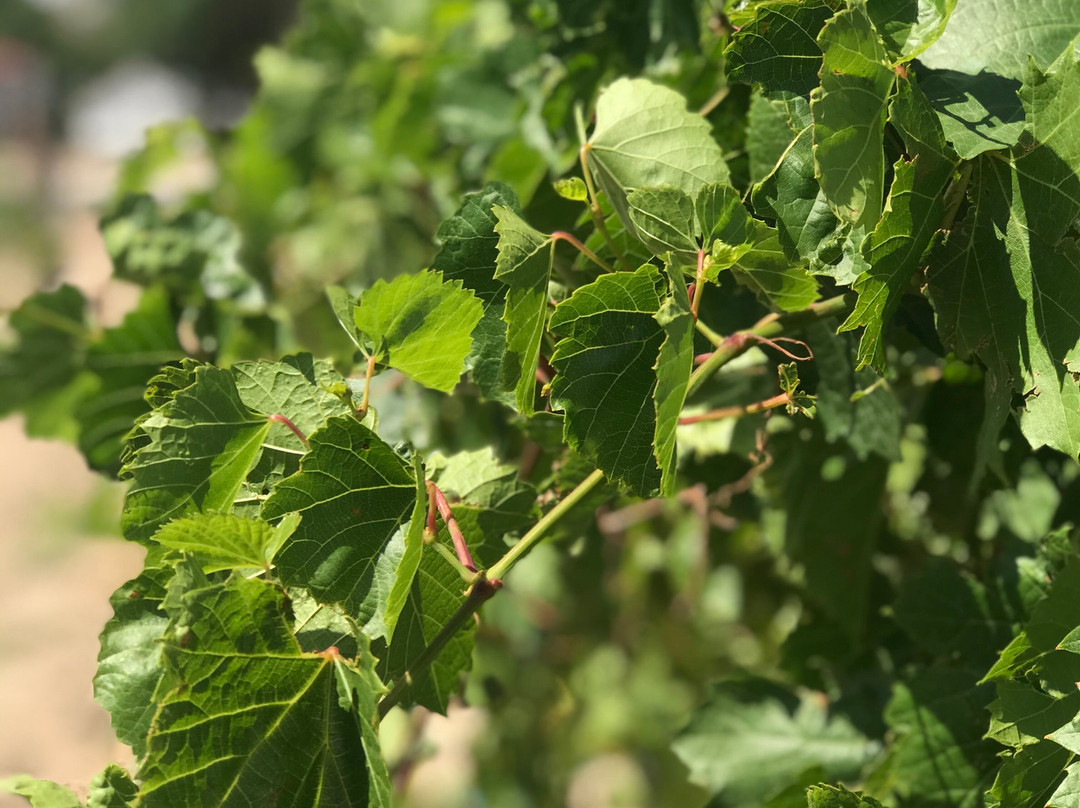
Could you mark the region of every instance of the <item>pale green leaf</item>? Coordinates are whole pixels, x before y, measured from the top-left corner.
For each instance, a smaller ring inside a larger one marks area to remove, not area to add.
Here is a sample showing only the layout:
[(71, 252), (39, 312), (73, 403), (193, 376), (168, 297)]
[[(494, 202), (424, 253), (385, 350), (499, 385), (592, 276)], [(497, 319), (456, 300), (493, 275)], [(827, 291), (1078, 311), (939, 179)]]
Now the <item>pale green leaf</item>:
[(147, 542), (160, 526), (173, 519), (197, 512), (226, 511), (230, 508), (269, 431), (267, 419), (253, 414), (241, 401), (231, 371), (202, 365), (194, 370), (194, 384), (174, 394), (173, 399), (141, 421), (140, 428), (146, 442), (131, 455), (122, 472), (132, 481), (125, 500), (121, 523), (125, 538)]
[(554, 190), (562, 197), (574, 201), (587, 201), (588, 196), (587, 187), (584, 182), (580, 177), (571, 177), (558, 180), (554, 183)]
[(694, 202), (688, 194), (677, 188), (666, 187), (662, 188), (641, 188), (630, 193), (627, 197), (629, 215), (639, 237), (654, 255), (661, 256), (672, 253), (686, 257), (695, 256), (699, 248), (699, 228), (695, 227)]
[(777, 231), (761, 222), (754, 222), (755, 229), (753, 246), (739, 257), (732, 271), (739, 282), (748, 287), (768, 306), (784, 311), (801, 311), (818, 299), (818, 283), (812, 274), (802, 266), (792, 265), (780, 244)]
[(826, 777), (839, 779), (855, 776), (876, 750), (876, 745), (865, 737), (843, 717), (828, 715), (823, 700), (808, 693), (797, 697), (773, 687), (751, 682), (723, 682), (713, 687), (708, 701), (696, 710), (689, 724), (673, 741), (673, 750), (690, 770), (690, 779), (731, 804), (760, 804), (809, 769), (821, 767)]
[(1046, 803), (1046, 808), (1077, 808), (1080, 804), (1080, 763), (1073, 763), (1066, 769), (1067, 775), (1054, 792)]
[(202, 563), (205, 572), (212, 572), (233, 569), (269, 568), (270, 563), (284, 542), (296, 528), (300, 520), (299, 514), (291, 513), (285, 516), (278, 525), (273, 526), (262, 520), (245, 518), (225, 513), (206, 513), (170, 521), (154, 535), (154, 540), (165, 547), (192, 554)]
[(871, 797), (866, 797), (860, 792), (852, 792), (841, 786), (834, 786), (822, 784), (807, 789), (807, 802), (808, 808), (883, 808), (879, 802)]
[(1080, 212), (1080, 135), (1071, 120), (1080, 104), (1080, 66), (1069, 52), (1046, 75), (1033, 70), (1022, 94), (1030, 134), (1004, 159), (988, 155), (974, 163), (969, 188), (972, 199), (966, 216), (932, 257), (928, 279), (943, 341), (963, 356), (974, 353), (983, 361), (1007, 405), (1009, 390), (1024, 397), (1019, 414), (1021, 429), (1033, 448), (1048, 445), (1075, 458), (1080, 452), (1080, 390), (1074, 374), (1080, 367), (1080, 247), (1068, 233)]
[(853, 225), (873, 226), (879, 220), (884, 196), (884, 170), (883, 136), (888, 100), (895, 79), (885, 47), (862, 6), (856, 5), (836, 15), (821, 32), (818, 41), (824, 53), (820, 87), (812, 92), (813, 139), (816, 173), (830, 207), (840, 219)]
[(370, 349), (378, 359), (427, 387), (448, 392), (456, 386), (464, 369), (465, 360), (471, 349), (471, 333), (483, 316), (483, 307), (479, 299), (458, 281), (445, 282), (440, 272), (425, 271), (412, 275), (401, 275), (389, 283), (381, 279), (361, 295), (359, 306), (355, 310), (355, 326), (370, 343)]
[(675, 91), (644, 79), (622, 79), (614, 82), (601, 93), (596, 105), (596, 126), (586, 146), (587, 162), (597, 181), (626, 227), (633, 230), (626, 199), (628, 193), (638, 188), (671, 186), (693, 196), (700, 187), (709, 183), (727, 181), (729, 173), (720, 147), (711, 135), (709, 124), (702, 116), (687, 110), (685, 99)]
[(750, 105), (747, 115), (747, 140), (746, 147), (749, 159), (750, 181), (754, 184), (760, 183), (771, 173), (784, 156), (795, 136), (790, 124), (790, 117), (787, 104), (782, 101), (767, 99), (759, 89), (755, 89), (751, 96)]
[(51, 781), (39, 780), (29, 775), (16, 775), (0, 780), (0, 793), (4, 792), (26, 798), (32, 808), (82, 808), (82, 804), (73, 792), (63, 786)]

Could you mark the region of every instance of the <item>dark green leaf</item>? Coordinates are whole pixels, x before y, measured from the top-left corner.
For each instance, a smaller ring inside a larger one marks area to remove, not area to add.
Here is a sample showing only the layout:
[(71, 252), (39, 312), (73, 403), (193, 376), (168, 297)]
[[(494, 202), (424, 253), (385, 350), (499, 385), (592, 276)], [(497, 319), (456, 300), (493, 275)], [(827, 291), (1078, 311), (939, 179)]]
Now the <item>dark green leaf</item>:
[(355, 666), (334, 653), (303, 654), (286, 621), (282, 592), (270, 583), (235, 578), (224, 585), (213, 585), (186, 592), (172, 613), (163, 651), (168, 671), (159, 688), (161, 704), (151, 730), (146, 757), (139, 771), (141, 807), (188, 805), (239, 806), (282, 804), (321, 806), (380, 806), (389, 804), (390, 781), (379, 751), (376, 726), (377, 701), (384, 689), (374, 672), (374, 660), (364, 647)]
[(565, 413), (564, 437), (571, 446), (594, 461), (611, 478), (642, 496), (658, 489), (662, 475), (652, 447), (656, 428), (656, 409), (653, 398), (657, 378), (653, 372), (665, 333), (654, 317), (661, 306), (659, 270), (647, 265), (635, 272), (608, 274), (581, 288), (556, 308), (549, 327), (560, 339), (551, 360), (557, 374), (551, 385), (551, 407)]
[(409, 572), (403, 566), (417, 494), (417, 482), (411, 465), (369, 429), (350, 416), (336, 416), (310, 436), (310, 451), (302, 458), (300, 471), (278, 484), (263, 507), (262, 518), (273, 522), (297, 511), (302, 517), (299, 527), (289, 536), (274, 561), (284, 584), (308, 588), (320, 603), (342, 602), (364, 627), (365, 633), (372, 638), (392, 634), (398, 616), (390, 610), (389, 594), (396, 589), (398, 576)]

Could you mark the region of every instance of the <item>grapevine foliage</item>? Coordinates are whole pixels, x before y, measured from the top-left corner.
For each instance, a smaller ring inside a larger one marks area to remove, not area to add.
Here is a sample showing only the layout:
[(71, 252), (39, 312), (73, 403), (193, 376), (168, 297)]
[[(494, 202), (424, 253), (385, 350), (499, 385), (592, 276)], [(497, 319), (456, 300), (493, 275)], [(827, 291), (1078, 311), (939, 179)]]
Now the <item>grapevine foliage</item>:
[[(566, 773), (581, 758), (612, 747), (648, 761), (642, 803), (740, 806), (1074, 808), (1080, 805), (1080, 550), (1073, 524), (1080, 481), (1080, 5), (1049, 0), (762, 0), (740, 3), (484, 3), (482, 12), (432, 0), (416, 18), (380, 3), (307, 0), (293, 34), (256, 60), (263, 86), (251, 112), (228, 137), (185, 123), (157, 131), (128, 163), (102, 231), (118, 277), (142, 287), (140, 302), (117, 327), (99, 328), (82, 293), (69, 285), (35, 294), (10, 314), (0, 367), (0, 412), (24, 412), (29, 433), (75, 440), (91, 468), (125, 481), (122, 535), (146, 547), (146, 569), (117, 590), (102, 638), (94, 693), (139, 761), (133, 773), (111, 765), (91, 786), (87, 806), (390, 806), (393, 777), (416, 761), (381, 749), (382, 731), (404, 708), (445, 712), (458, 697), (487, 708), (493, 742), (477, 749), (479, 787), (510, 805), (563, 804)], [(194, 138), (220, 171), (216, 186), (174, 208), (154, 200), (153, 178)], [(1, 785), (42, 808), (85, 804), (57, 784), (17, 775)]]

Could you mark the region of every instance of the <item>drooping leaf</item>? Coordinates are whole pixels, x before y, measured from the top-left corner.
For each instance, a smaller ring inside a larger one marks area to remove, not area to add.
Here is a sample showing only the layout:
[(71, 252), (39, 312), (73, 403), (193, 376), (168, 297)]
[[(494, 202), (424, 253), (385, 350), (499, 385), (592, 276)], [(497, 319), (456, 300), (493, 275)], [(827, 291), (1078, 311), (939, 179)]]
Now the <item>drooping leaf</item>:
[(86, 366), (93, 373), (95, 384), (92, 391), (88, 391), (75, 412), (80, 423), (79, 446), (92, 468), (115, 473), (120, 467), (123, 441), (137, 419), (148, 410), (143, 395), (149, 381), (166, 364), (180, 360), (184, 356), (176, 336), (176, 327), (166, 294), (161, 288), (152, 288), (143, 293), (137, 308), (126, 316), (120, 325), (107, 331), (88, 348)]
[(886, 50), (863, 6), (856, 5), (838, 14), (827, 23), (818, 38), (824, 57), (821, 74), (821, 86), (812, 93), (813, 138), (816, 173), (830, 207), (839, 218), (854, 225), (872, 226), (879, 220), (884, 196), (884, 171), (883, 136), (888, 100), (895, 76), (889, 66)]
[(503, 356), (506, 350), (506, 325), (502, 318), (505, 306), (507, 286), (495, 278), (497, 265), (499, 236), (495, 229), (497, 222), (494, 209), (497, 205), (520, 213), (518, 198), (508, 186), (495, 182), (486, 184), (480, 192), (465, 195), (458, 210), (440, 225), (437, 235), (442, 247), (431, 264), (434, 270), (443, 272), (444, 278), (450, 281), (459, 280), (483, 302), (484, 316), (472, 333), (473, 346), (465, 362), (474, 380), (486, 397), (512, 404), (514, 397), (503, 391), (500, 381)]
[(138, 789), (128, 772), (115, 763), (110, 763), (104, 771), (94, 777), (90, 783), (87, 801), (87, 808), (130, 808), (135, 805)]
[(668, 267), (669, 293), (654, 316), (665, 334), (655, 364), (656, 386), (653, 394), (656, 420), (654, 444), (654, 455), (661, 472), (660, 493), (670, 497), (675, 491), (676, 447), (676, 430), (687, 392), (693, 364), (693, 349), (694, 327), (686, 284), (681, 270), (677, 267)]
[(627, 198), (629, 216), (640, 238), (654, 255), (660, 256), (672, 253), (688, 258), (696, 255), (700, 246), (698, 239), (701, 230), (696, 225), (693, 198), (680, 189), (665, 186), (664, 188), (641, 188), (630, 193)]
[(840, 779), (854, 776), (875, 751), (875, 746), (843, 717), (829, 715), (821, 700), (808, 693), (798, 697), (745, 683), (729, 682), (714, 686), (707, 702), (696, 710), (689, 724), (673, 741), (673, 750), (690, 770), (691, 780), (733, 804), (760, 804), (808, 770), (820, 767), (828, 778)]
[(507, 285), (505, 309), (502, 318), (506, 325), (506, 344), (500, 372), (500, 387), (514, 391), (518, 410), (525, 415), (533, 414), (536, 391), (536, 373), (548, 309), (548, 287), (556, 243), (553, 238), (534, 229), (525, 222), (510, 208), (498, 206), (491, 209), (497, 220), (495, 232), (499, 234), (497, 268), (494, 276)]
[(843, 226), (830, 207), (816, 176), (813, 153), (813, 134), (808, 105), (804, 102), (787, 104), (792, 120), (792, 140), (771, 173), (753, 187), (751, 197), (754, 208), (758, 215), (775, 220), (780, 243), (790, 261), (809, 262), (817, 272), (819, 261), (832, 259), (837, 251)]
[(388, 283), (382, 279), (362, 294), (355, 315), (356, 327), (370, 343), (370, 349), (378, 359), (427, 387), (448, 392), (456, 386), (464, 369), (465, 360), (471, 350), (471, 333), (483, 316), (483, 307), (479, 299), (459, 282), (445, 282), (440, 272), (425, 271), (412, 275), (402, 275)]
[(987, 156), (974, 163), (969, 188), (972, 199), (966, 216), (932, 257), (929, 284), (938, 318), (938, 328), (946, 344), (963, 356), (974, 353), (984, 362), (1007, 407), (1009, 391), (1025, 396), (1019, 414), (1021, 430), (1033, 447), (1048, 445), (1075, 458), (1080, 452), (1080, 388), (1073, 374), (1079, 366), (1080, 322), (1074, 313), (1080, 309), (1080, 249), (1068, 231), (1080, 210), (1080, 137), (1068, 121), (1080, 102), (1080, 66), (1069, 52), (1045, 75), (1033, 68), (1021, 96), (1029, 121), (1023, 140), (1005, 159)]
[(262, 508), (262, 518), (272, 522), (297, 512), (302, 521), (280, 550), (274, 562), (285, 585), (308, 588), (319, 602), (344, 604), (363, 626), (369, 638), (392, 634), (397, 618), (387, 602), (399, 575), (410, 571), (402, 567), (416, 501), (417, 481), (409, 463), (365, 426), (350, 416), (335, 416), (309, 437), (311, 450), (302, 458), (300, 471), (280, 482)]
[(97, 702), (111, 714), (112, 725), (119, 740), (131, 746), (138, 757), (144, 753), (146, 738), (156, 706), (152, 696), (163, 673), (160, 640), (167, 623), (167, 617), (161, 608), (174, 569), (167, 562), (156, 566), (149, 566), (136, 578), (124, 584), (110, 598), (114, 613), (100, 635), (101, 648), (94, 680), (94, 695)]
[(85, 299), (77, 288), (65, 284), (54, 291), (37, 293), (24, 300), (8, 319), (8, 326), (14, 337), (12, 343), (0, 349), (0, 415), (22, 410), (26, 415), (28, 433), (47, 437), (72, 434), (78, 430), (71, 417), (72, 403), (65, 394), (78, 386), (76, 376), (83, 367), (86, 344), (91, 335), (85, 321)]
[(639, 188), (670, 186), (693, 196), (702, 185), (727, 182), (729, 174), (721, 149), (710, 133), (710, 127), (703, 117), (687, 110), (685, 99), (675, 91), (645, 80), (624, 78), (614, 82), (601, 93), (596, 105), (596, 126), (586, 146), (587, 162), (597, 181), (626, 227), (633, 230), (626, 200), (627, 193)]
[(806, 328), (806, 339), (814, 354), (814, 362), (819, 378), (816, 390), (818, 416), (824, 428), (826, 440), (844, 439), (861, 460), (875, 453), (888, 460), (900, 459), (901, 421), (901, 407), (896, 395), (872, 370), (855, 370), (855, 345), (850, 335), (839, 335), (834, 332), (834, 326), (816, 322)]
[(788, 104), (782, 101), (768, 99), (758, 88), (752, 92), (747, 118), (747, 150), (750, 163), (750, 182), (756, 185), (772, 173), (785, 154), (795, 138), (791, 125)]
[(194, 370), (194, 383), (176, 393), (174, 398), (139, 423), (146, 442), (127, 461), (121, 473), (132, 481), (125, 500), (121, 523), (124, 536), (130, 540), (147, 542), (160, 526), (173, 519), (196, 512), (227, 511), (231, 506), (269, 431), (267, 419), (251, 412), (241, 401), (233, 376), (229, 371), (202, 365)]
[(565, 413), (564, 438), (576, 450), (593, 460), (610, 478), (624, 484), (640, 495), (648, 495), (660, 486), (662, 472), (657, 463), (653, 445), (656, 426), (656, 411), (653, 397), (657, 382), (653, 371), (665, 334), (654, 316), (660, 308), (660, 273), (649, 264), (632, 273), (625, 272), (606, 275), (579, 289), (555, 309), (549, 327), (560, 339), (551, 360), (557, 372), (550, 389), (552, 408)]
[(870, 365), (882, 372), (885, 359), (882, 330), (898, 307), (902, 296), (941, 222), (945, 207), (942, 193), (955, 165), (955, 156), (945, 142), (944, 136), (920, 90), (908, 81), (898, 80), (898, 92), (891, 103), (891, 118), (904, 137), (911, 160), (899, 159), (894, 167), (894, 178), (883, 217), (862, 245), (862, 254), (869, 267), (868, 271), (860, 275), (853, 286), (859, 297), (851, 314), (841, 327), (844, 331), (865, 325), (857, 357), (858, 369)]
[(761, 84), (767, 97), (783, 99), (793, 96), (807, 96), (817, 85), (822, 63), (822, 50), (817, 41), (819, 33), (834, 11), (825, 0), (811, 0), (804, 2), (761, 3), (756, 6), (754, 19), (738, 31), (726, 55), (728, 79)]
[(276, 803), (318, 806), (372, 806), (389, 804), (389, 778), (378, 747), (376, 702), (385, 689), (374, 673), (374, 659), (364, 647), (357, 662), (347, 662), (332, 650), (324, 654), (302, 653), (286, 619), (282, 593), (271, 584), (257, 580), (231, 579), (228, 583), (202, 587), (185, 593), (172, 613), (163, 649), (168, 671), (159, 688), (161, 704), (149, 736), (147, 754), (140, 769), (139, 804), (146, 807), (183, 805), (246, 806)]

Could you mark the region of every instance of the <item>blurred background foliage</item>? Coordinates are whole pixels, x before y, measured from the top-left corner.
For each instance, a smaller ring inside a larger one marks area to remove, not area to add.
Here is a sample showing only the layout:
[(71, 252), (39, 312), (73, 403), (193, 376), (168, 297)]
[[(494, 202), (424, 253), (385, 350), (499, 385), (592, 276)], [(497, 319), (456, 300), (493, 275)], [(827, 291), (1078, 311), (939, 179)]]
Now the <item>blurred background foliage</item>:
[[(24, 302), (5, 296), (7, 350), (0, 371), (0, 413), (24, 411), (31, 434), (76, 440), (94, 469), (115, 474), (123, 435), (142, 411), (144, 384), (161, 363), (189, 355), (221, 363), (306, 350), (351, 364), (350, 349), (325, 301), (324, 287), (341, 282), (357, 293), (379, 278), (417, 270), (433, 260), (439, 223), (457, 208), (462, 194), (496, 178), (514, 188), (531, 223), (544, 230), (579, 214), (551, 185), (577, 161), (576, 106), (587, 111), (606, 80), (641, 74), (679, 89), (693, 108), (704, 107), (740, 189), (751, 182), (756, 144), (747, 141), (750, 88), (725, 84), (722, 53), (731, 30), (722, 0), (339, 0), (36, 2), (7, 0), (0, 18), (0, 129), (8, 162), (31, 155), (33, 181), (0, 184), (0, 238), (5, 256), (41, 290)], [(958, 691), (976, 693), (984, 659), (957, 659), (956, 647), (926, 642), (919, 603), (938, 592), (940, 611), (977, 624), (981, 614), (949, 600), (949, 583), (1011, 581), (1019, 559), (1052, 557), (1051, 530), (1076, 518), (1077, 467), (1046, 451), (1031, 453), (1010, 421), (996, 473), (976, 476), (975, 449), (983, 395), (981, 372), (943, 356), (927, 333), (930, 311), (922, 299), (902, 309), (885, 381), (853, 371), (854, 341), (826, 327), (806, 335), (818, 358), (803, 381), (820, 398), (816, 421), (760, 416), (682, 429), (684, 492), (674, 501), (633, 502), (607, 490), (560, 525), (561, 538), (533, 552), (482, 615), (473, 674), (448, 730), (434, 717), (394, 711), (384, 723), (384, 744), (404, 806), (480, 806), (802, 805), (805, 797), (762, 771), (695, 773), (696, 786), (670, 745), (705, 699), (729, 706), (724, 715), (751, 725), (777, 720), (794, 744), (816, 732), (808, 693), (844, 717), (857, 766), (875, 758), (879, 794), (904, 796), (912, 804), (943, 804), (905, 766), (903, 746), (880, 758), (883, 740), (915, 736), (906, 686), (930, 669), (959, 677)], [(543, 414), (526, 424), (468, 387), (451, 399), (385, 375), (376, 380), (384, 437), (446, 452), (492, 445), (544, 491), (567, 491), (589, 470), (563, 452), (556, 426)], [(95, 295), (71, 273), (57, 245), (57, 210), (79, 202), (57, 167), (61, 150), (125, 153), (96, 202), (114, 278)], [(711, 407), (756, 400), (772, 392), (776, 352), (756, 348), (724, 370)], [(751, 324), (763, 311), (749, 294), (730, 284), (707, 292), (703, 309), (721, 334)], [(102, 97), (181, 119), (151, 127), (134, 152)], [(957, 777), (978, 779), (996, 752), (977, 744)], [(927, 708), (948, 734), (972, 733), (948, 705)], [(127, 316), (104, 317), (101, 292), (127, 294)], [(810, 761), (794, 778), (807, 785), (833, 772)], [(50, 379), (32, 373), (46, 362)]]

